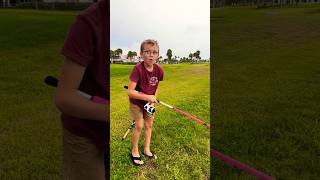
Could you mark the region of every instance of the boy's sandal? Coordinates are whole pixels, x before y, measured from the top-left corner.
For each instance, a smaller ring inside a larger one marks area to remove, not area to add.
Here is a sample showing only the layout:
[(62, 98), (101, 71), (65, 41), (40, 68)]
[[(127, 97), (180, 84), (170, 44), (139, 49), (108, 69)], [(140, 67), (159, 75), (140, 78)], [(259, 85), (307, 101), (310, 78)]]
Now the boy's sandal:
[[(129, 153), (129, 157), (130, 156), (132, 161), (134, 165), (138, 166), (143, 165), (143, 162), (141, 158), (142, 157), (133, 157), (131, 153)], [(142, 163), (142, 164), (138, 163), (135, 162), (135, 160), (141, 161)]]
[(155, 159), (156, 161), (157, 157), (153, 152), (151, 156), (148, 155), (143, 152), (142, 154), (150, 159)]

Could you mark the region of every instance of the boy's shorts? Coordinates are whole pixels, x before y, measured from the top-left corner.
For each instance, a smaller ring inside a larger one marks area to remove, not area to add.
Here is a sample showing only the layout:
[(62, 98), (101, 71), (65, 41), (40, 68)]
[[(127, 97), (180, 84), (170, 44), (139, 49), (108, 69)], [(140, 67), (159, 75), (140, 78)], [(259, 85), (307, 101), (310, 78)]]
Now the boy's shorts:
[(133, 120), (146, 119), (154, 119), (154, 118), (155, 113), (152, 114), (154, 115), (152, 115), (145, 110), (143, 109), (142, 111), (139, 106), (134, 104), (130, 103), (130, 114)]
[(68, 129), (63, 128), (63, 180), (105, 180), (105, 176), (104, 155), (103, 151), (97, 148), (96, 144), (92, 140), (85, 137), (81, 137), (73, 134), (67, 130)]

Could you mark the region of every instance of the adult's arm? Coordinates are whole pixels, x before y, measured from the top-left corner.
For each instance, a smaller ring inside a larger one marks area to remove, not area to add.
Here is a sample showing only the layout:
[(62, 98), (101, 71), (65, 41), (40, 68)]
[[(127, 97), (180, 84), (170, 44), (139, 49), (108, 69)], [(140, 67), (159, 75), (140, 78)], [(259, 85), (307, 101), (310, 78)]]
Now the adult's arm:
[(64, 113), (74, 117), (96, 120), (101, 121), (107, 121), (107, 116), (109, 112), (109, 105), (106, 105), (95, 103), (79, 95), (77, 91), (80, 84), (85, 71), (86, 67), (79, 64), (69, 59), (65, 58), (61, 69), (59, 81), (55, 97), (55, 103), (58, 109)]

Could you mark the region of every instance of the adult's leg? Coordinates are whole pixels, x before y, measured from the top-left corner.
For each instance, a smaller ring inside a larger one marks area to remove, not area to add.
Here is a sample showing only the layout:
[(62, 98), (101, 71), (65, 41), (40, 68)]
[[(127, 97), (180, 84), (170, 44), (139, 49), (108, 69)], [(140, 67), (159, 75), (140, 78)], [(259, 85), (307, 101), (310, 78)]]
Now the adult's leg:
[(92, 140), (85, 137), (81, 137), (73, 134), (64, 128), (63, 129), (63, 167), (64, 173), (63, 171), (64, 180), (86, 180), (90, 179), (101, 180), (105, 180), (104, 154), (102, 150), (97, 148), (96, 144)]
[(110, 132), (109, 134), (110, 130), (110, 122), (108, 122), (107, 125), (107, 132), (106, 130), (107, 134), (107, 148), (105, 153), (104, 154), (104, 162), (105, 170), (106, 174), (105, 172), (105, 177), (106, 179), (110, 179)]

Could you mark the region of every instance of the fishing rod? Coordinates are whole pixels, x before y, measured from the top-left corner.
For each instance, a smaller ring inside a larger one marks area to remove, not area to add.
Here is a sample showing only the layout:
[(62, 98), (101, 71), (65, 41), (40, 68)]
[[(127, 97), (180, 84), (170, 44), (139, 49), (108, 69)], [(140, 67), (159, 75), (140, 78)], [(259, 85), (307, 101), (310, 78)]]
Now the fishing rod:
[[(186, 112), (182, 111), (182, 110), (172, 106), (161, 101), (157, 99), (157, 102), (171, 109), (180, 114), (185, 116), (186, 117), (187, 117), (192, 120), (196, 121), (196, 122), (205, 126), (209, 128), (210, 128), (210, 124), (207, 123)], [(124, 86), (125, 89), (128, 89), (128, 86)]]
[(131, 129), (135, 127), (135, 121), (133, 121), (129, 128), (127, 130), (122, 138), (123, 141), (127, 136)]
[[(215, 157), (223, 161), (228, 164), (237, 168), (243, 170), (252, 175), (253, 175), (259, 179), (264, 180), (275, 180), (275, 177), (269, 176), (262, 172), (250, 166), (232, 158), (216, 150), (212, 149), (211, 150), (210, 156)], [(157, 99), (158, 103), (159, 103), (193, 120), (210, 128), (210, 124), (208, 124), (189, 114), (179, 109), (165, 103)], [(81, 91), (78, 91), (79, 94), (84, 97), (97, 103), (105, 104), (109, 104), (109, 101), (97, 96), (92, 96), (88, 94)], [(50, 86), (57, 87), (58, 83), (58, 79), (54, 77), (48, 75), (45, 79), (45, 83)], [(135, 127), (135, 122), (134, 120), (124, 135), (122, 139), (123, 140), (126, 138), (131, 129)], [(151, 109), (151, 112), (155, 112), (155, 109)], [(125, 89), (128, 89), (128, 86), (124, 86)]]
[[(261, 180), (275, 180), (275, 177), (269, 176), (266, 174), (260, 171), (255, 168), (248, 165), (230, 157), (230, 156), (224, 154), (214, 149), (211, 149), (210, 156), (213, 157), (217, 158), (222, 161), (228, 164), (244, 171), (252, 175)], [(157, 102), (171, 109), (193, 120), (210, 128), (210, 124), (208, 124), (189, 114), (179, 109), (165, 103), (157, 99)], [(128, 86), (124, 86), (125, 89), (128, 89)]]
[[(78, 92), (82, 97), (86, 97), (85, 98), (90, 100), (96, 103), (108, 105), (109, 103), (109, 101), (98, 96), (92, 96), (88, 94), (81, 91), (78, 91)], [(52, 76), (47, 76), (44, 81), (45, 83), (46, 84), (53, 87), (57, 87), (58, 83), (58, 79)]]
[(223, 154), (217, 150), (211, 149), (210, 156), (215, 157), (228, 164), (244, 171), (256, 177), (257, 179), (262, 180), (274, 180), (277, 178), (270, 176), (269, 176), (263, 172), (260, 171), (255, 168), (248, 165), (232, 158), (230, 156)]

